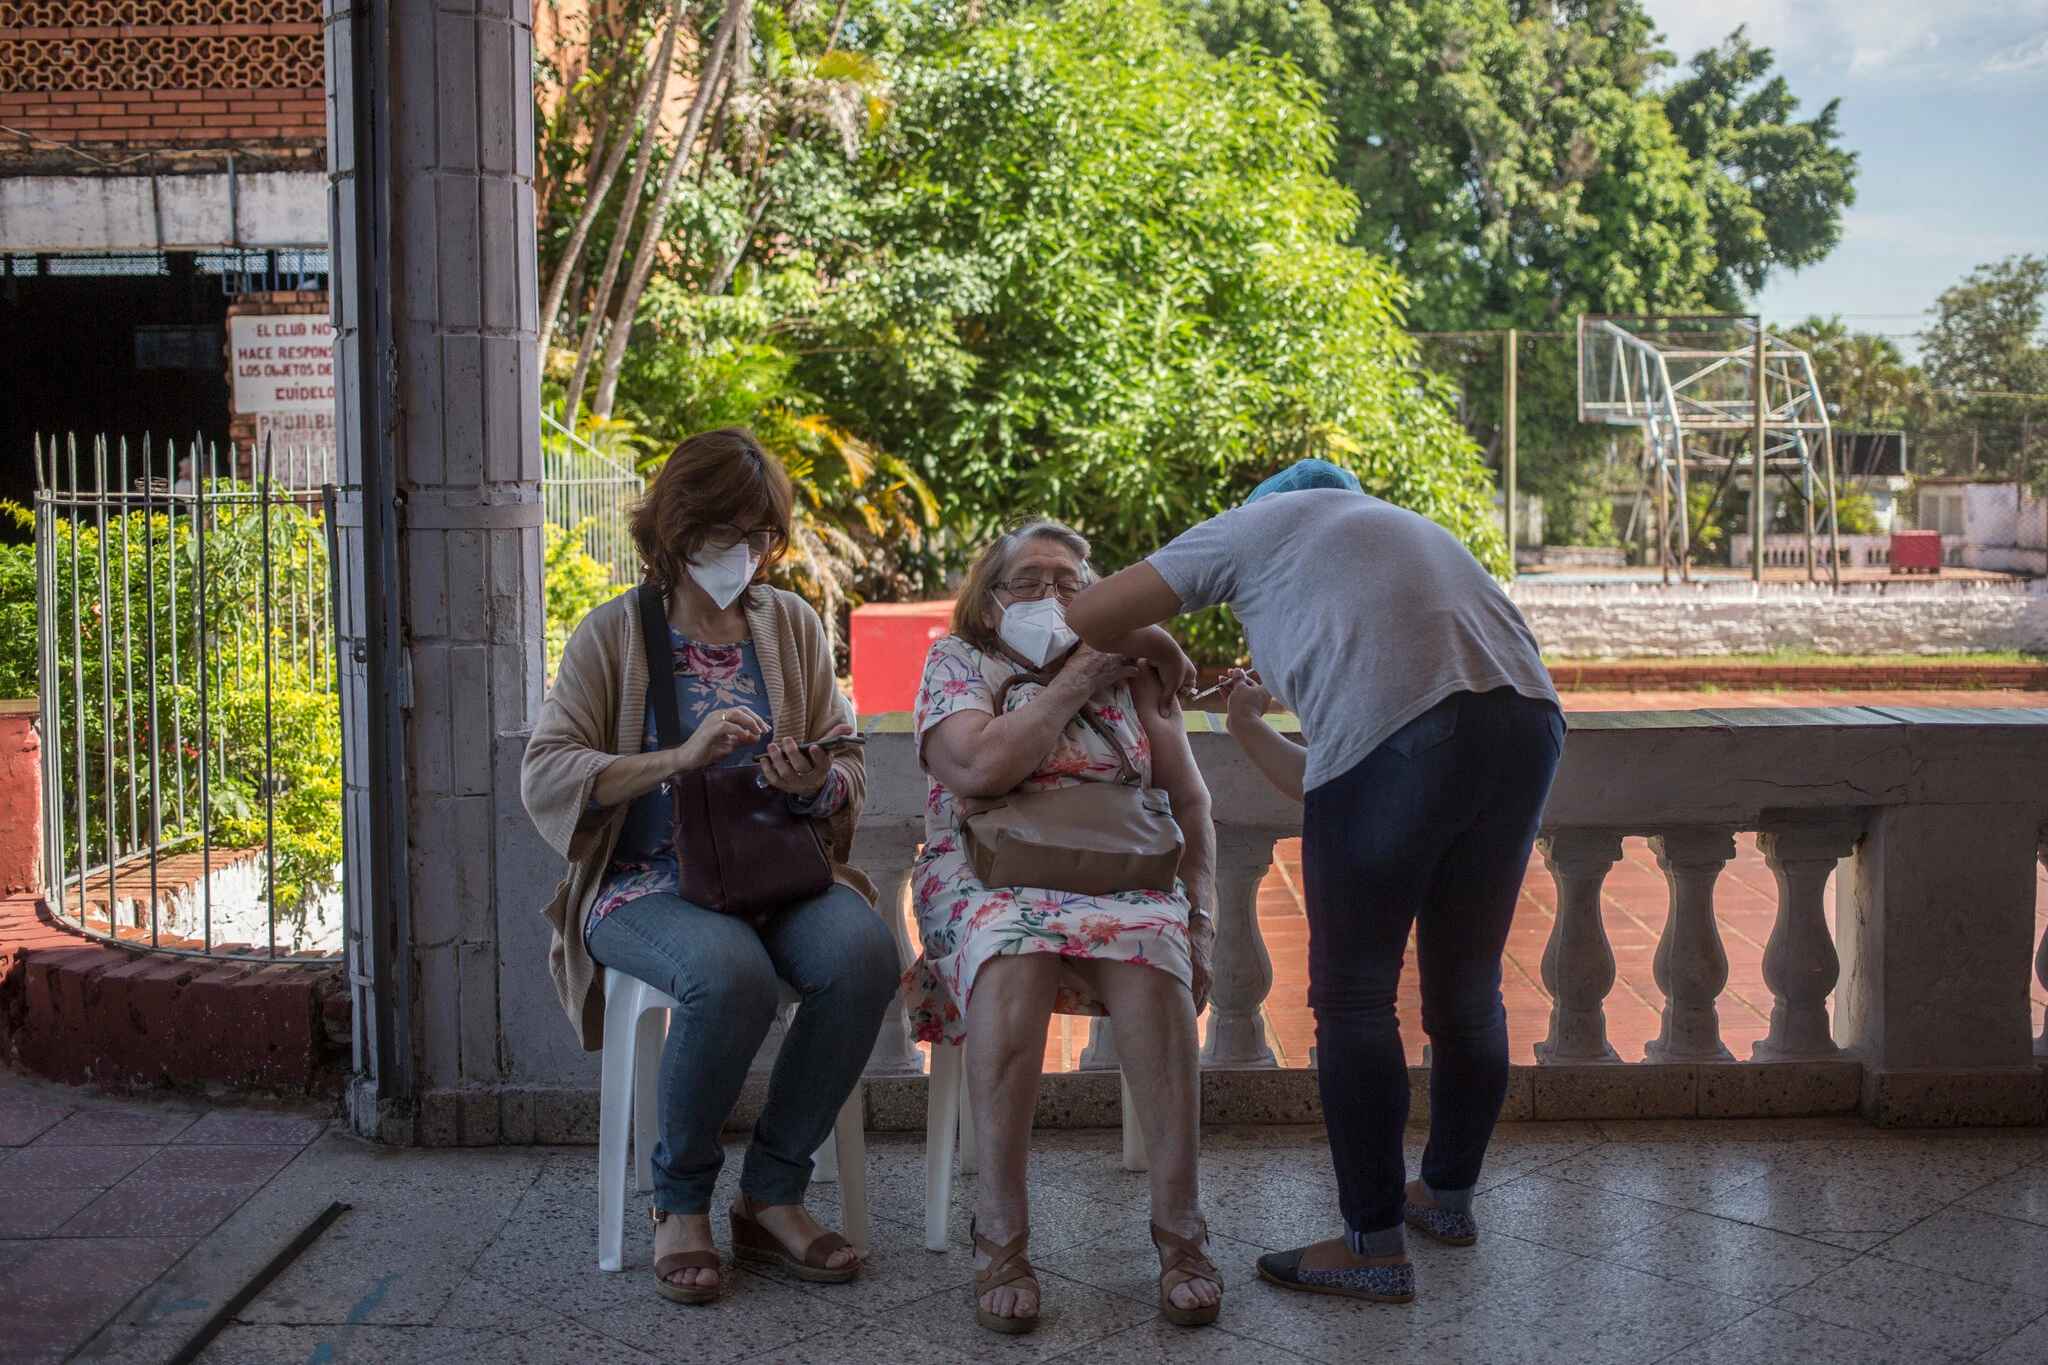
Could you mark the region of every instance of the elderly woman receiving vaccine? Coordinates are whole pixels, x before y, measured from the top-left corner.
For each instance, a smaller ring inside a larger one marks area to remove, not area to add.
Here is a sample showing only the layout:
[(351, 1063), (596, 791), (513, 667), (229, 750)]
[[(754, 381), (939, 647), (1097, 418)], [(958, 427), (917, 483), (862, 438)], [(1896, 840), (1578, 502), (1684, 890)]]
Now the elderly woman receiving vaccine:
[[(1042, 1290), (1026, 1257), (1029, 1229), (1026, 1159), (1049, 1015), (1109, 1015), (1150, 1159), (1151, 1234), (1161, 1257), (1161, 1314), (1179, 1325), (1200, 1325), (1216, 1319), (1222, 1278), (1208, 1258), (1196, 1176), (1199, 1117), (1196, 1015), (1208, 992), (1214, 843), (1207, 796), (1170, 690), (1132, 660), (1079, 645), (1064, 620), (1065, 604), (1090, 581), (1087, 541), (1062, 524), (1038, 521), (1002, 536), (982, 553), (962, 584), (951, 632), (931, 648), (913, 717), (921, 762), (931, 779), (926, 844), (912, 876), (923, 951), (905, 984), (921, 1037), (937, 1046), (965, 1045), (969, 1101), (982, 1155), (974, 1229), (977, 1319), (991, 1331), (1024, 1332), (1037, 1325)], [(1050, 799), (1115, 813), (1144, 841), (1158, 829), (1146, 819), (1170, 803), (1172, 851), (1149, 886), (1109, 878), (1095, 895), (1047, 885), (991, 883), (1002, 862), (975, 838), (975, 822), (996, 807)]]

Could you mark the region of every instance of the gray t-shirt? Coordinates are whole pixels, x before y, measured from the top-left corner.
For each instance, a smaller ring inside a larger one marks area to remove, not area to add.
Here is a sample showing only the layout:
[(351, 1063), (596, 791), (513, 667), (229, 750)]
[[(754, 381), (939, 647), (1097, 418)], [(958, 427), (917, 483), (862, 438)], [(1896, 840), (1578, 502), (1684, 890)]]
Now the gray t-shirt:
[(1190, 611), (1228, 601), (1244, 629), (1254, 664), (1269, 689), (1297, 713), (1308, 748), (1305, 790), (1349, 771), (1393, 732), (1453, 693), (1510, 687), (1527, 696), (1556, 702), (1555, 692), (1533, 635), (1502, 588), (1451, 533), (1424, 517), (1368, 495), (1333, 488), (1272, 494), (1195, 526), (1152, 555), (1149, 561)]

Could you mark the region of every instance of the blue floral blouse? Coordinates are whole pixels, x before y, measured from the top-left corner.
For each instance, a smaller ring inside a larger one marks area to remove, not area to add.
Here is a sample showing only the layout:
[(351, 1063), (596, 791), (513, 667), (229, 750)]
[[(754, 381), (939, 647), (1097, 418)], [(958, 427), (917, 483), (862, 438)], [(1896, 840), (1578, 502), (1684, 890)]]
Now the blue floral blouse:
[[(640, 897), (656, 893), (676, 894), (680, 887), (670, 822), (670, 806), (664, 785), (633, 800), (585, 926), (586, 937), (607, 914)], [(679, 717), (692, 729), (711, 711), (744, 706), (772, 726), (772, 714), (754, 644), (750, 639), (736, 644), (706, 644), (690, 640), (670, 624)], [(834, 767), (822, 789), (808, 801), (790, 796), (791, 809), (800, 814), (824, 818), (836, 813), (847, 798), (846, 778)], [(751, 764), (765, 751), (773, 733), (732, 753), (717, 766)], [(652, 705), (646, 708), (643, 749), (658, 747)]]

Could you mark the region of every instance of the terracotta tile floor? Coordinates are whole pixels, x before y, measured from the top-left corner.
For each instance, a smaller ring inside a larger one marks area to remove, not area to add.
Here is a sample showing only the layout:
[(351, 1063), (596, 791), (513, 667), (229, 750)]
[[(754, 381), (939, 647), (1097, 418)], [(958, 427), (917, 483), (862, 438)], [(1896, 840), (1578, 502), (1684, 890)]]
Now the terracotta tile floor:
[(0, 1322), (5, 1324), (0, 1356), (59, 1359), (84, 1343), (137, 1292), (164, 1272), (314, 1140), (327, 1126), (317, 1119), (236, 1113), (102, 1107), (75, 1109), (49, 1098), (50, 1091), (0, 1082)]
[[(1641, 1060), (1644, 1043), (1658, 1034), (1663, 997), (1652, 977), (1652, 959), (1666, 913), (1666, 885), (1644, 839), (1630, 839), (1604, 886), (1606, 926), (1617, 961), (1617, 983), (1606, 1004), (1610, 1038), (1624, 1060)], [(1771, 1001), (1761, 977), (1761, 957), (1775, 914), (1777, 892), (1751, 835), (1740, 835), (1737, 854), (1717, 884), (1716, 909), (1731, 974), (1719, 1007), (1724, 1040), (1739, 1060), (1767, 1033)], [(1307, 1067), (1314, 1036), (1307, 1000), (1307, 925), (1300, 901), (1299, 840), (1278, 844), (1274, 868), (1260, 889), (1259, 918), (1275, 975), (1266, 1010), (1269, 1040), (1283, 1066)], [(1897, 706), (2048, 707), (2048, 691), (1930, 691), (1854, 692), (1811, 690), (1766, 692), (1569, 692), (1562, 697), (1566, 711), (1723, 709), (1743, 707)], [(1548, 1034), (1549, 999), (1540, 982), (1540, 961), (1555, 913), (1555, 889), (1540, 859), (1533, 856), (1507, 949), (1503, 986), (1513, 1059), (1533, 1063), (1533, 1045)], [(1055, 1015), (1043, 1064), (1048, 1071), (1073, 1069), (1088, 1040), (1089, 1020)], [(1419, 996), (1411, 943), (1398, 1014), (1411, 1063), (1422, 1062)], [(2037, 921), (2048, 928), (2048, 875), (2038, 871)], [(2037, 1007), (2048, 1002), (2037, 981), (2033, 990)], [(1829, 923), (1833, 920), (1833, 882), (1828, 891)]]

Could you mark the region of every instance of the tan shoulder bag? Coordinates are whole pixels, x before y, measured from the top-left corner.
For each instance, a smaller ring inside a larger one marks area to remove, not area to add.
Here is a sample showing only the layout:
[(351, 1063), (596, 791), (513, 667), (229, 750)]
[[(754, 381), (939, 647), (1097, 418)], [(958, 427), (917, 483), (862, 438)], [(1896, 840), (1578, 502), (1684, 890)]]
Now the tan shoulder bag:
[[(1091, 781), (1037, 792), (1016, 791), (991, 799), (955, 798), (963, 813), (964, 846), (977, 878), (987, 887), (1026, 887), (1089, 895), (1141, 890), (1173, 891), (1183, 841), (1166, 790), (1146, 785), (1116, 734), (1086, 705), (1079, 718), (1112, 746), (1123, 769), (1116, 782)], [(1004, 714), (1008, 690), (1018, 682), (1048, 683), (1047, 674), (1018, 671), (1002, 682), (995, 693), (996, 715)]]

